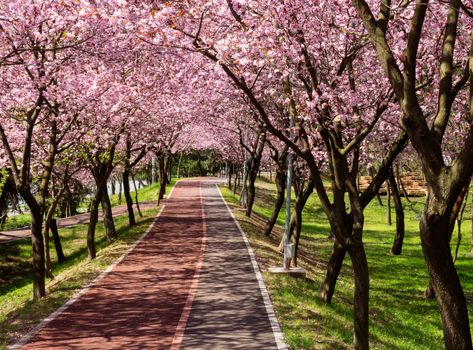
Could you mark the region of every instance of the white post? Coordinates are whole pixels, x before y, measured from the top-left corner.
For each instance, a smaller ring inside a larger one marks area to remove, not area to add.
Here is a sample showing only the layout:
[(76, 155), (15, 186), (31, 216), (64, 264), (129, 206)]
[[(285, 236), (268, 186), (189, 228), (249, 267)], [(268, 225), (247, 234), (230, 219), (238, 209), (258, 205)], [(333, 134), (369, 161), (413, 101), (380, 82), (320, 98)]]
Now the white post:
[[(284, 254), (283, 267), (288, 270), (290, 261), (293, 257), (293, 248), (289, 242), (291, 214), (291, 207), (290, 209), (291, 201), (291, 189), (293, 173), (292, 165), (293, 157), (292, 151), (289, 148), (288, 152), (287, 163), (287, 172), (286, 195), (286, 215), (285, 226), (284, 249)], [(290, 139), (292, 140), (294, 137), (294, 120), (295, 119), (291, 118), (290, 123)]]

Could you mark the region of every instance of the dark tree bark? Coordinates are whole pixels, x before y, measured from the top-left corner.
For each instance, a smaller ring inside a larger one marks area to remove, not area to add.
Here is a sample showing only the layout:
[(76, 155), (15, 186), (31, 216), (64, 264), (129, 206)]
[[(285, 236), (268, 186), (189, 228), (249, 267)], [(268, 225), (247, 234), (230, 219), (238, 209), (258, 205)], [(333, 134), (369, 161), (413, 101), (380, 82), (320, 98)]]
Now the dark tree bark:
[(294, 265), (298, 267), (298, 256), (299, 244), (302, 228), (302, 213), (307, 201), (312, 193), (313, 193), (314, 187), (312, 180), (308, 179), (306, 188), (304, 183), (305, 181), (300, 184), (301, 188), (299, 189), (299, 193), (296, 197), (296, 202), (295, 200), (293, 219), (291, 223), (291, 235), (295, 230), (295, 246)]
[(462, 192), (463, 198), (462, 203), (459, 203), (460, 207), (459, 214), (458, 212), (456, 220), (457, 226), (456, 224), (457, 230), (457, 242), (455, 248), (453, 259), (453, 261), (454, 265), (458, 257), (458, 254), (461, 243), (462, 237), (462, 225), (464, 214), (468, 200), (469, 190), (469, 185), (470, 187), (469, 183), (467, 187)]
[(246, 209), (245, 216), (250, 217), (251, 215), (255, 197), (255, 183), (258, 173), (265, 144), (266, 144), (266, 132), (260, 124), (255, 134), (255, 138), (249, 147), (244, 142), (240, 129), (240, 143), (246, 152), (248, 152), (249, 158), (246, 163), (247, 163), (247, 192)]
[(402, 251), (403, 241), (405, 232), (404, 219), (404, 212), (399, 191), (398, 187), (396, 183), (394, 174), (391, 168), (389, 174), (389, 184), (391, 191), (393, 195), (393, 199), (395, 207), (396, 215), (396, 233), (393, 245), (390, 252), (394, 255), (400, 255)]
[(123, 190), (128, 212), (129, 226), (132, 226), (136, 224), (136, 222), (133, 207), (133, 201), (130, 192), (130, 171), (125, 168), (122, 175), (123, 181)]
[(252, 170), (249, 174), (248, 179), (248, 197), (246, 210), (245, 215), (250, 218), (252, 211), (253, 207), (256, 193), (255, 181), (256, 181), (257, 174), (257, 170), (254, 170), (254, 173)]
[(122, 203), (122, 182), (120, 179), (119, 183), (119, 187), (118, 200), (118, 204), (121, 205)]
[(44, 244), (42, 230), (42, 213), (40, 207), (34, 205), (30, 206), (31, 218), (32, 243), (33, 255), (33, 294), (35, 298), (41, 298), (46, 295), (45, 282), (45, 261)]
[(471, 338), (466, 334), (461, 334), (456, 331), (469, 328), (468, 312), (465, 313), (466, 307), (466, 302), (462, 287), (454, 266), (449, 244), (447, 232), (449, 228), (449, 215), (439, 217), (437, 213), (426, 211), (422, 217), (421, 222), (421, 234), (422, 246), (430, 278), (431, 283), (441, 310), (441, 314), (446, 347), (448, 349), (471, 349)]
[[(93, 260), (96, 256), (95, 237), (95, 231), (98, 220), (99, 205), (106, 194), (107, 190), (107, 183), (114, 166), (114, 159), (116, 146), (120, 137), (118, 134), (108, 146), (106, 150), (95, 150), (93, 154), (88, 153), (89, 168), (94, 178), (96, 189), (90, 205), (89, 222), (87, 236), (88, 258)], [(111, 205), (108, 219), (113, 223), (113, 217), (111, 214)], [(105, 201), (101, 203), (109, 206), (110, 202), (108, 199), (107, 204)], [(111, 239), (110, 238), (107, 234), (107, 239)]]
[[(170, 157), (170, 153), (168, 152), (159, 152), (156, 154), (158, 165), (159, 182), (158, 203), (159, 207), (160, 203), (162, 199), (163, 201), (166, 190), (166, 184), (168, 184), (168, 173), (167, 171)], [(198, 155), (199, 159), (199, 163), (200, 161), (200, 155)]]
[(369, 277), (367, 260), (363, 244), (360, 242), (347, 249), (353, 265), (355, 285), (354, 302), (354, 349), (369, 349), (369, 344), (368, 322), (369, 317), (368, 312), (369, 288)]
[(398, 189), (400, 187), (404, 196), (406, 200), (410, 203), (411, 201), (409, 197), (408, 193), (402, 181), (402, 176), (401, 178), (399, 166), (397, 163), (396, 168), (396, 177), (398, 185)]
[[(141, 161), (148, 152), (147, 148), (143, 146), (133, 149), (133, 144), (129, 134), (126, 134), (126, 145), (125, 156), (123, 161), (124, 169), (122, 174), (123, 186), (123, 190), (125, 198), (127, 209), (129, 222), (129, 226), (135, 225), (136, 221), (133, 208), (133, 202), (130, 191), (130, 177), (132, 169)], [(137, 153), (134, 159), (132, 157), (132, 153), (137, 152)], [(121, 185), (120, 187), (120, 198), (121, 196)], [(152, 166), (156, 165), (154, 161)], [(136, 190), (136, 184), (135, 186), (135, 192)]]
[[(172, 179), (172, 166), (173, 156), (171, 152), (169, 152), (167, 167), (167, 172), (168, 174), (167, 179), (167, 183), (165, 184), (170, 184), (170, 183)], [(140, 178), (139, 181), (141, 182)]]
[(270, 235), (273, 229), (279, 215), (281, 209), (284, 202), (285, 194), (285, 186), (287, 177), (285, 171), (279, 171), (279, 167), (276, 171), (276, 176), (275, 180), (277, 191), (277, 196), (274, 207), (273, 211), (270, 217), (267, 221), (265, 226), (264, 233), (267, 237)]
[(106, 186), (101, 199), (101, 200), (103, 216), (104, 218), (104, 224), (106, 232), (107, 241), (110, 243), (111, 242), (117, 238), (117, 235), (114, 223), (113, 215), (110, 200)]
[[(237, 183), (240, 177), (239, 172), (239, 167), (236, 166), (235, 179), (234, 178), (233, 190), (233, 194), (236, 194), (237, 188)], [(472, 246), (473, 248), (473, 245)]]
[[(314, 190), (314, 183), (312, 179), (304, 180), (305, 164), (298, 165), (297, 159), (294, 159), (293, 166), (294, 175), (293, 178), (293, 186), (296, 198), (294, 205), (294, 210), (291, 217), (289, 232), (289, 240), (294, 236), (295, 249), (293, 261), (295, 266), (297, 266), (297, 261), (299, 244), (302, 228), (302, 213), (307, 201)], [(280, 247), (283, 248), (283, 241), (281, 241)]]
[(89, 221), (87, 236), (87, 240), (88, 258), (91, 259), (95, 259), (96, 255), (95, 238), (95, 230), (98, 220), (99, 203), (101, 198), (102, 194), (97, 191), (92, 201), (90, 206)]
[(16, 202), (17, 191), (16, 193), (15, 183), (10, 170), (7, 169), (5, 172), (0, 171), (0, 182), (3, 182), (3, 186), (0, 190), (0, 228), (4, 225), (7, 217), (8, 209), (8, 201), (7, 203), (8, 198), (12, 198)]
[(332, 298), (335, 291), (335, 286), (342, 267), (343, 261), (346, 253), (346, 249), (342, 245), (335, 241), (332, 253), (329, 260), (327, 264), (326, 275), (322, 284), (320, 288), (320, 296), (323, 301), (328, 304), (331, 304)]
[(111, 191), (112, 195), (115, 195), (116, 193), (116, 187), (115, 180), (114, 177), (110, 183), (111, 185)]
[(60, 237), (58, 231), (57, 223), (56, 219), (52, 219), (50, 223), (50, 229), (52, 234), (56, 252), (58, 260), (58, 263), (61, 264), (65, 262), (65, 257), (63, 251), (61, 242)]
[(138, 189), (137, 189), (134, 175), (132, 175), (132, 179), (134, 187), (135, 195), (135, 201), (138, 212), (140, 217), (141, 217), (142, 219), (143, 215), (140, 208), (138, 194)]
[[(467, 197), (470, 182), (468, 182), (461, 191), (457, 197), (454, 203), (452, 208), (448, 225), (448, 234), (447, 232), (449, 243), (451, 240), (455, 226), (455, 224), (461, 210), (464, 199)], [(424, 294), (426, 299), (433, 299), (436, 295), (431, 281), (429, 279), (429, 284)]]
[(228, 169), (228, 186), (231, 190), (232, 186), (232, 182), (233, 170), (233, 163), (230, 163)]
[(388, 181), (387, 183), (386, 189), (387, 193), (387, 202), (386, 206), (387, 212), (387, 223), (390, 227), (392, 224), (392, 216), (391, 199), (391, 195), (390, 184)]
[[(372, 166), (368, 167), (368, 173), (371, 178), (371, 181), (373, 181), (374, 176), (374, 172)], [(380, 195), (378, 190), (377, 194), (376, 192), (376, 197), (379, 205), (382, 206), (383, 206), (383, 203)]]
[(269, 140), (268, 145), (271, 150), (271, 157), (276, 165), (276, 172), (275, 181), (277, 192), (277, 196), (274, 207), (273, 211), (270, 217), (267, 221), (265, 226), (264, 233), (267, 237), (270, 235), (276, 222), (285, 199), (285, 190), (287, 178), (287, 155), (288, 149), (287, 144), (280, 150), (275, 147)]

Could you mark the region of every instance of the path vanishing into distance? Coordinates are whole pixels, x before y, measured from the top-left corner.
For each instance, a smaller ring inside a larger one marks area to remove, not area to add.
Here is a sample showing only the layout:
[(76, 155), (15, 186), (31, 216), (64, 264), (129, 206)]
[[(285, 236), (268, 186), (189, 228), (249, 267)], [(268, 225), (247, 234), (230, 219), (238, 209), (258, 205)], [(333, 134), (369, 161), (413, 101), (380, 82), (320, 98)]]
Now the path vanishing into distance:
[(248, 242), (220, 194), (215, 181), (198, 179), (178, 182), (161, 212), (146, 234), (123, 259), (88, 288), (82, 291), (10, 349), (239, 349), (286, 349), (281, 332), (259, 270)]

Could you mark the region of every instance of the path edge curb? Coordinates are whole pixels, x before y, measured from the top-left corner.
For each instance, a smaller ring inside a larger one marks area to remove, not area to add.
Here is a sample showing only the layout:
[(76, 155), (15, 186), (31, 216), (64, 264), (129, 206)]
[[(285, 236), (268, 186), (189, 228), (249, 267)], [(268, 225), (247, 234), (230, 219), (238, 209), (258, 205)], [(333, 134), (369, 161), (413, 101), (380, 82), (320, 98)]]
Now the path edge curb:
[(227, 209), (236, 225), (242, 236), (249, 254), (263, 300), (277, 346), (277, 350), (288, 350), (287, 344), (285, 343), (283, 334), (281, 330), (280, 325), (273, 307), (272, 303), (257, 262), (252, 248), (247, 237), (242, 228), (239, 222), (236, 218), (228, 204), (223, 196), (219, 186), (215, 185), (217, 188), (220, 196)]
[[(35, 326), (15, 343), (6, 347), (6, 350), (19, 350), (31, 340), (39, 331), (50, 323), (72, 305), (93, 286), (107, 275), (121, 262), (136, 248), (136, 246), (144, 240), (156, 223), (164, 210), (166, 204), (163, 204), (161, 208), (147, 229), (125, 252), (89, 283), (84, 286), (67, 301), (52, 313)], [(174, 185), (170, 193), (171, 194), (174, 189), (175, 185)]]

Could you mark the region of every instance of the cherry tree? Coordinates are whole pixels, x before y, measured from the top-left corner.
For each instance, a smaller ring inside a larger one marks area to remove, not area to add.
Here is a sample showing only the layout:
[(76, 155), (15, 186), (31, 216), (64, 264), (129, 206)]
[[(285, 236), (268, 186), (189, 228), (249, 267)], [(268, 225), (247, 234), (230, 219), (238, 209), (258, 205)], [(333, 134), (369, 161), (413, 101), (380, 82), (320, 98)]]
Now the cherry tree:
[[(84, 3), (78, 2), (68, 5), (54, 1), (45, 1), (36, 3), (28, 1), (4, 1), (0, 6), (0, 88), (2, 92), (2, 100), (0, 104), (0, 137), (3, 147), (1, 154), (2, 163), (10, 168), (17, 190), (30, 208), (32, 220), (33, 276), (34, 285), (33, 294), (35, 298), (43, 297), (45, 293), (44, 247), (42, 234), (43, 220), (51, 175), (57, 155), (67, 147), (67, 139), (89, 94), (85, 86), (70, 78), (75, 75), (80, 65), (81, 49), (94, 37), (102, 26), (95, 15), (85, 16), (83, 9)], [(83, 100), (74, 98), (80, 96)]]
[[(395, 93), (402, 113), (400, 124), (407, 133), (420, 159), (427, 183), (428, 195), (420, 225), (422, 247), (431, 283), (436, 295), (442, 319), (446, 349), (470, 349), (472, 345), (466, 300), (454, 266), (449, 244), (450, 238), (449, 225), (453, 206), (462, 189), (468, 186), (473, 172), (473, 114), (471, 80), (473, 69), (471, 57), (473, 50), (472, 37), (473, 12), (469, 6), (460, 0), (441, 2), (430, 2), (426, 0), (396, 4), (390, 1), (372, 2), (352, 0), (353, 8), (362, 22), (379, 62)], [(464, 124), (463, 141), (457, 145), (455, 156), (446, 158), (444, 149), (449, 133), (449, 122), (454, 119), (458, 123)], [(429, 80), (433, 82), (431, 89), (418, 90), (418, 86)]]

